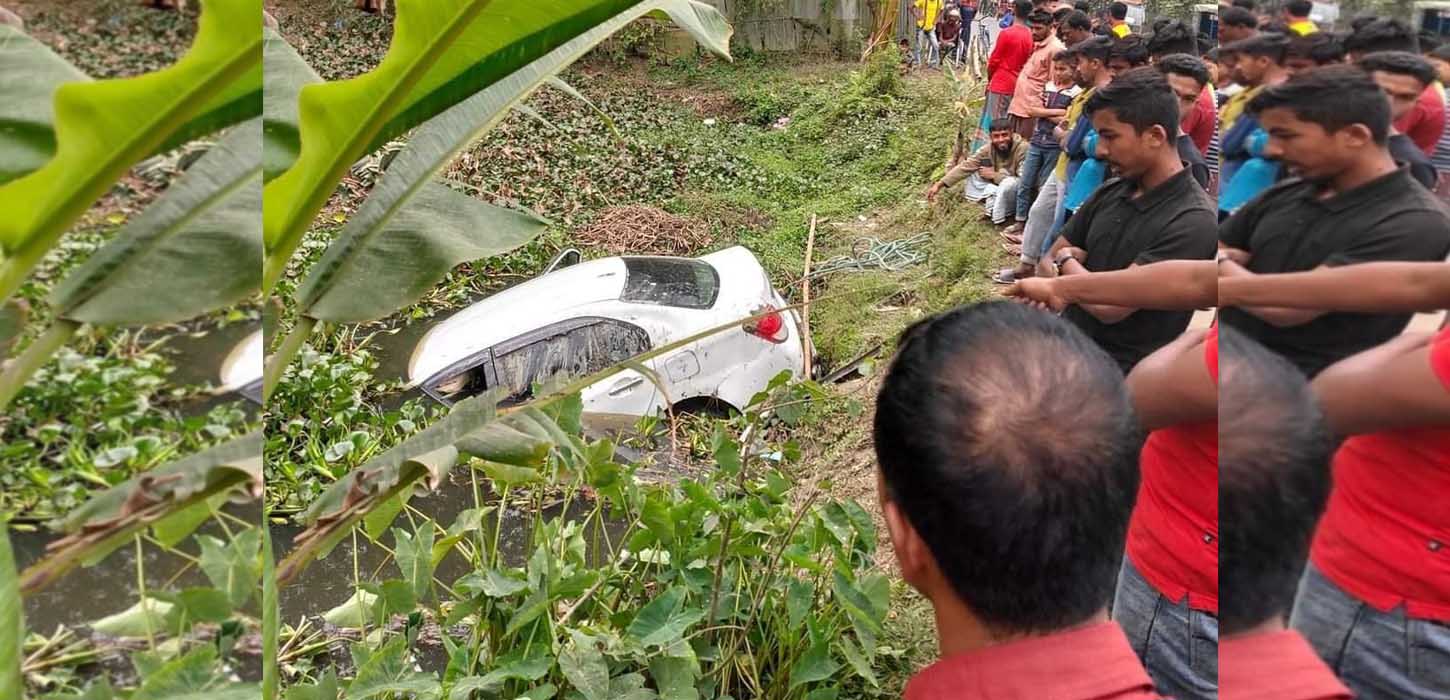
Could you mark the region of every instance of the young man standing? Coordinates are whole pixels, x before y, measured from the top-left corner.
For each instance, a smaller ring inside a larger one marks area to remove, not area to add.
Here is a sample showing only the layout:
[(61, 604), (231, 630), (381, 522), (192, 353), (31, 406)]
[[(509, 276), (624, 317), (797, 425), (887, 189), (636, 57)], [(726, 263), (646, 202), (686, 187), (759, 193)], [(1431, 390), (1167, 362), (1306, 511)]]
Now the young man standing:
[[(996, 700), (1048, 698), (1055, 700), (1131, 700), (1159, 698), (1120, 627), (1106, 616), (1138, 479), (1137, 456), (1143, 440), (1122, 377), (1111, 362), (1081, 332), (1049, 314), (1007, 301), (964, 307), (917, 322), (904, 332), (879, 394), (874, 421), (874, 447), (879, 462), (878, 493), (889, 537), (904, 579), (928, 599), (934, 610), (941, 658), (907, 682), (904, 700)], [(1043, 441), (1035, 426), (1054, 425), (1054, 439)]]
[[(942, 7), (942, 0), (914, 0), (912, 11), (913, 15), (916, 20), (916, 62), (917, 66), (928, 65), (933, 66), (939, 65), (940, 57), (940, 47), (936, 31), (936, 26)], [(923, 64), (922, 55), (924, 45), (928, 46), (927, 62)]]
[(1086, 13), (1079, 10), (1073, 10), (1061, 24), (1059, 33), (1065, 46), (1070, 47), (1092, 38), (1091, 19)]
[[(1009, 283), (1014, 279), (1033, 275), (1042, 249), (1041, 235), (1029, 245), (1024, 242), (1024, 233), (1032, 209), (1045, 185), (1049, 182), (1061, 152), (1060, 142), (1054, 132), (1065, 117), (1072, 100), (1083, 90), (1075, 81), (1074, 59), (1070, 51), (1064, 50), (1053, 57), (1053, 80), (1044, 92), (1043, 104), (1032, 111), (1038, 122), (1038, 126), (1030, 142), (1017, 197), (1016, 224), (1002, 233), (1010, 243), (1021, 245), (1021, 260), (1017, 268), (1000, 271), (996, 279), (1000, 283)], [(1051, 218), (1053, 212), (1049, 211), (1044, 216)], [(1046, 231), (1046, 224), (1038, 228)]]
[[(1052, 250), (1052, 261), (1059, 274), (1072, 275), (1123, 269), (1169, 259), (1209, 259), (1214, 252), (1215, 224), (1214, 205), (1181, 162), (1177, 144), (1179, 118), (1176, 98), (1162, 75), (1149, 67), (1127, 72), (1093, 94), (1085, 107), (1098, 134), (1098, 155), (1113, 166), (1121, 178), (1104, 183), (1066, 224)], [(1183, 333), (1192, 312), (1143, 310), (1131, 307), (1086, 304), (1069, 306), (1063, 316), (1083, 330), (1111, 355), (1126, 375), (1144, 357)]]
[(1289, 73), (1283, 64), (1289, 40), (1281, 34), (1265, 33), (1222, 47), (1222, 53), (1234, 55), (1233, 73), (1235, 81), (1245, 89), (1231, 98), (1220, 112), (1221, 156), (1221, 181), (1226, 185), (1231, 182), (1238, 169), (1253, 156), (1249, 145), (1250, 139), (1260, 127), (1258, 119), (1244, 108), (1253, 98), (1269, 86), (1280, 84), (1289, 78)]
[(1030, 0), (1015, 0), (1014, 5), (1015, 20), (1012, 26), (1000, 32), (987, 63), (988, 87), (984, 121), (989, 124), (999, 118), (1007, 118), (1019, 74), (1033, 52), (1033, 34), (1027, 24), (1032, 8)]
[(1028, 17), (1033, 43), (1033, 51), (1018, 76), (1014, 93), (1009, 108), (1009, 114), (1013, 123), (1014, 131), (1026, 139), (1030, 139), (1035, 131), (1036, 118), (1033, 113), (1043, 102), (1043, 94), (1052, 72), (1052, 57), (1064, 47), (1056, 37), (1050, 13), (1035, 9)]
[(1222, 46), (1246, 39), (1258, 33), (1258, 21), (1251, 11), (1235, 6), (1221, 8), (1219, 38)]
[[(1356, 63), (1368, 73), (1387, 95), (1390, 104), (1392, 124), (1413, 110), (1427, 87), (1434, 83), (1436, 76), (1432, 66), (1416, 54), (1392, 51), (1367, 54)], [(1409, 137), (1392, 127), (1387, 145), (1390, 154), (1396, 163), (1409, 168), (1410, 174), (1428, 190), (1434, 192), (1438, 177), (1430, 160)]]
[(1436, 86), (1441, 94), (1442, 100), (1447, 106), (1447, 117), (1445, 127), (1431, 159), (1439, 174), (1439, 180), (1436, 190), (1437, 194), (1445, 201), (1450, 202), (1450, 94), (1446, 88), (1450, 83), (1450, 42), (1427, 52), (1426, 57), (1436, 69), (1438, 82)]
[[(1390, 106), (1378, 86), (1361, 68), (1348, 65), (1316, 68), (1261, 93), (1248, 107), (1260, 117), (1269, 135), (1265, 155), (1284, 163), (1301, 177), (1276, 184), (1223, 223), (1219, 233), (1223, 274), (1236, 276), (1300, 271), (1374, 261), (1443, 261), (1450, 252), (1450, 212), (1394, 162), (1386, 147), (1390, 123)], [(1388, 341), (1405, 329), (1411, 315), (1400, 313), (1365, 314), (1250, 306), (1221, 309), (1219, 318), (1289, 360), (1311, 378), (1336, 361)]]
[(1317, 33), (1319, 30), (1317, 26), (1310, 18), (1313, 8), (1312, 0), (1290, 0), (1284, 7), (1284, 20), (1292, 34), (1300, 36), (1306, 36)]
[(1115, 1), (1109, 7), (1109, 32), (1111, 36), (1120, 39), (1132, 34), (1132, 29), (1126, 19), (1127, 17), (1128, 8), (1126, 4), (1120, 1)]
[(1180, 157), (1197, 182), (1208, 191), (1210, 186), (1210, 168), (1187, 129), (1186, 124), (1194, 120), (1200, 100), (1208, 83), (1208, 72), (1202, 61), (1189, 54), (1168, 55), (1156, 62), (1155, 67), (1164, 74), (1178, 101), (1180, 113), (1183, 117), (1177, 144)]
[(1219, 688), (1221, 700), (1350, 700), (1353, 696), (1300, 634), (1285, 627), (1316, 521), (1323, 511), (1330, 488), (1328, 461), (1334, 441), (1305, 379), (1284, 360), (1228, 326), (1220, 329), (1219, 384), (1220, 421), (1218, 494), (1221, 541), (1219, 545)]
[[(1211, 80), (1205, 79), (1204, 86), (1192, 108), (1184, 111), (1181, 127), (1184, 133), (1188, 135), (1201, 154), (1207, 155), (1217, 123), (1217, 105)], [(1198, 61), (1197, 40), (1190, 28), (1182, 21), (1174, 20), (1166, 23), (1149, 38), (1147, 45), (1152, 62), (1157, 63), (1170, 55), (1187, 55)]]
[[(1372, 53), (1387, 51), (1419, 52), (1418, 40), (1412, 29), (1401, 20), (1384, 18), (1370, 21), (1356, 29), (1345, 40), (1345, 48), (1354, 62)], [(1409, 137), (1427, 156), (1433, 154), (1446, 122), (1446, 108), (1441, 91), (1431, 86), (1424, 90), (1414, 108), (1393, 123), (1396, 129)]]

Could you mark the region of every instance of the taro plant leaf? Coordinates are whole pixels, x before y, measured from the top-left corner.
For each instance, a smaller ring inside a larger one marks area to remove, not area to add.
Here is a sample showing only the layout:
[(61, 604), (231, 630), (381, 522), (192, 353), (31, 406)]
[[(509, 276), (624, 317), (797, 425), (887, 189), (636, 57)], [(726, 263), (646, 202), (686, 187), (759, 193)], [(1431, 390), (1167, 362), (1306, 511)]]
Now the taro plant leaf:
[(19, 595), (18, 579), (7, 527), (0, 524), (0, 697), (21, 698), (24, 694), (24, 677), (21, 669), (24, 655), (22, 650), (25, 634), (21, 599)]
[(0, 182), (4, 182), (39, 168), (53, 156), (55, 148), (53, 98), (56, 88), (63, 83), (89, 80), (87, 76), (58, 56), (45, 45), (12, 26), (0, 24), (0, 64), (7, 68), (0, 72)]
[(217, 648), (212, 645), (200, 645), (196, 649), (166, 663), (146, 675), (139, 688), (130, 696), (130, 700), (255, 700), (259, 693), (257, 684), (230, 682), (217, 664)]
[(688, 628), (703, 618), (705, 614), (704, 610), (684, 608), (686, 593), (683, 588), (673, 587), (653, 600), (639, 611), (627, 629), (626, 635), (646, 647), (655, 646), (664, 646), (681, 639)]
[(659, 691), (660, 700), (699, 700), (700, 696), (695, 685), (699, 672), (689, 659), (674, 657), (655, 657), (650, 660), (649, 669)]
[(607, 697), (611, 700), (656, 700), (657, 696), (654, 690), (644, 687), (646, 679), (638, 673), (629, 673), (610, 679)]
[(230, 604), (239, 609), (250, 599), (262, 574), (260, 570), (258, 553), (261, 537), (260, 528), (253, 528), (238, 532), (228, 543), (206, 534), (196, 537), (200, 547), (200, 566), (207, 577), (215, 587), (227, 593)]
[(267, 257), (264, 267), (264, 291), (272, 288), (311, 221), (353, 162), (392, 138), (464, 102), (471, 104), (450, 118), (464, 128), (462, 140), (451, 139), (436, 163), (413, 177), (420, 180), (430, 176), (459, 150), (508, 113), (508, 107), (530, 94), (545, 79), (572, 62), (622, 26), (651, 10), (663, 9), (680, 25), (711, 49), (728, 56), (729, 27), (718, 10), (693, 0), (589, 0), (571, 3), (564, 0), (405, 0), (399, 4), (392, 44), (377, 69), (354, 79), (304, 87), (299, 102), (301, 152), (293, 166), (268, 184), (264, 217)]
[(431, 675), (413, 671), (408, 659), (408, 638), (399, 636), (392, 639), (370, 655), (366, 661), (359, 665), (356, 676), (349, 685), (346, 694), (347, 700), (364, 700), (390, 693), (415, 693), (420, 694), (440, 691), (439, 681)]
[(255, 293), (260, 284), (261, 234), (258, 212), (261, 205), (261, 164), (258, 150), (262, 129), (261, 119), (253, 119), (233, 129), (169, 187), (166, 192), (56, 287), (49, 300), (58, 317), (97, 325), (135, 325), (179, 322), (235, 303)]
[(215, 510), (223, 505), (229, 494), (221, 493), (173, 513), (155, 523), (152, 527), (153, 537), (164, 547), (175, 547), (205, 522), (213, 516)]
[(880, 683), (872, 670), (871, 661), (860, 647), (848, 637), (843, 636), (837, 641), (841, 652), (856, 673), (874, 687), (880, 687)]
[(22, 572), (22, 592), (31, 593), (45, 586), (75, 566), (95, 563), (119, 546), (128, 542), (133, 534), (172, 514), (219, 494), (243, 485), (251, 498), (260, 495), (262, 482), (262, 442), (260, 430), (137, 475), (129, 480), (95, 495), (53, 526), (69, 534), (48, 545), (48, 555)]
[(214, 129), (230, 120), (241, 121), (241, 114), (260, 112), (261, 39), (259, 22), (260, 0), (204, 0), (195, 44), (176, 64), (159, 71), (126, 79), (68, 83), (57, 88), (54, 99), (55, 156), (40, 168), (0, 187), (0, 210), (7, 213), (0, 221), (0, 300), (9, 298), (34, 266), (72, 223), (133, 164), (165, 143), (219, 99), (226, 100), (237, 91), (248, 93), (254, 80), (258, 99), (246, 99), (222, 111), (227, 116), (212, 123)]
[(572, 687), (584, 696), (585, 700), (612, 700), (618, 696), (610, 695), (610, 681), (608, 665), (602, 653), (592, 639), (574, 631), (570, 642), (561, 653), (558, 660), (560, 670)]
[(208, 587), (194, 587), (185, 589), (179, 594), (178, 599), (185, 612), (189, 621), (200, 622), (218, 623), (227, 619), (231, 614), (233, 609), (227, 593), (216, 588)]
[(833, 676), (842, 666), (831, 655), (828, 640), (820, 638), (807, 651), (793, 666), (790, 675), (790, 688), (794, 689), (805, 684), (827, 679)]
[(394, 528), (395, 548), (394, 558), (406, 582), (411, 585), (416, 598), (420, 600), (425, 599), (431, 589), (433, 572), (432, 561), (432, 552), (435, 536), (431, 522), (428, 522), (414, 534), (398, 528)]
[(329, 666), (315, 684), (299, 684), (290, 686), (285, 693), (285, 700), (337, 700), (339, 696), (338, 683), (335, 669)]
[(404, 488), (401, 492), (382, 502), (364, 517), (363, 521), (364, 531), (368, 538), (375, 541), (383, 534), (402, 511), (412, 494), (412, 488)]

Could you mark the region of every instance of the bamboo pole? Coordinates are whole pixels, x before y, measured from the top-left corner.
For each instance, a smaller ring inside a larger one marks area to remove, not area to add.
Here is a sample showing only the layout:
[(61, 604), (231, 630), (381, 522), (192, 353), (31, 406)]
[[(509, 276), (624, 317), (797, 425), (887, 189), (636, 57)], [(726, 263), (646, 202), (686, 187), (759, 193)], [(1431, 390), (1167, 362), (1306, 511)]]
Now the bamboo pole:
[(817, 216), (812, 213), (804, 262), (804, 270), (802, 282), (803, 289), (802, 320), (802, 343), (804, 359), (804, 376), (806, 380), (812, 378), (812, 368), (813, 362), (810, 338), (811, 338), (809, 318), (810, 302), (810, 275), (812, 260), (814, 240), (817, 226)]

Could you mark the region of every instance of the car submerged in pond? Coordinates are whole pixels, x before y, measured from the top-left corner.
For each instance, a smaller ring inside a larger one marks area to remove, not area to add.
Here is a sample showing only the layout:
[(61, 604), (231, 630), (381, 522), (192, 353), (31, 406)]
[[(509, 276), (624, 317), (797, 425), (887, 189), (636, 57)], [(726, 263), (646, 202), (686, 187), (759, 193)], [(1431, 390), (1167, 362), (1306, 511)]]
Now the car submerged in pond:
[(622, 427), (665, 409), (716, 413), (742, 409), (783, 370), (800, 378), (809, 342), (802, 342), (797, 317), (771, 285), (768, 274), (749, 250), (738, 246), (700, 257), (624, 256), (579, 262), (579, 251), (567, 250), (540, 276), (479, 301), (430, 329), (417, 344), (409, 364), (408, 383), (446, 405), (502, 386), (505, 406), (529, 400), (534, 384), (558, 376), (583, 377), (708, 329), (764, 313), (762, 317), (698, 340), (642, 363), (658, 380), (663, 389), (637, 370), (624, 370), (582, 390), (584, 410), (598, 424)]

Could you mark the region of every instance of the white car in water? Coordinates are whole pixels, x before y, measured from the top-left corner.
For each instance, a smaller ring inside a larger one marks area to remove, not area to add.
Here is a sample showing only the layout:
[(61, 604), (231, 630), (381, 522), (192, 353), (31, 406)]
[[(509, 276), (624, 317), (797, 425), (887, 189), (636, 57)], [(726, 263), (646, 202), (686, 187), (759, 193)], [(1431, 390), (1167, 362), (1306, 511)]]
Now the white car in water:
[[(641, 256), (613, 257), (581, 262), (577, 251), (566, 251), (542, 275), (473, 304), (429, 330), (417, 344), (409, 364), (408, 383), (446, 404), (502, 386), (506, 391), (505, 405), (528, 400), (533, 384), (556, 376), (583, 377), (701, 331), (786, 306), (753, 253), (741, 246), (694, 258)], [(786, 309), (699, 340), (642, 363), (659, 378), (664, 392), (642, 373), (627, 369), (582, 390), (585, 412), (609, 425), (609, 417), (632, 420), (672, 406), (678, 411), (740, 410), (780, 372), (787, 370), (800, 378), (809, 342), (803, 342), (795, 312)]]

